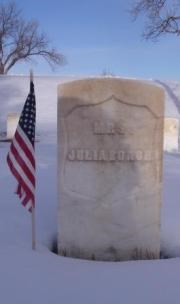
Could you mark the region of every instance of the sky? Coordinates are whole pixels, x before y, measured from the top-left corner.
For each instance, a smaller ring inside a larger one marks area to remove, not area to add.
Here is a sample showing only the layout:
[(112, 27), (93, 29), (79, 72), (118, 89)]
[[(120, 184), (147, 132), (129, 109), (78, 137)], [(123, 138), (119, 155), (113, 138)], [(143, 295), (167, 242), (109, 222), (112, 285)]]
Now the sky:
[[(38, 20), (40, 30), (46, 33), (50, 40), (52, 45), (65, 55), (67, 64), (52, 71), (46, 62), (38, 58), (36, 62), (31, 66), (35, 74), (44, 75), (75, 75), (80, 76), (97, 75), (101, 75), (105, 72), (124, 77), (148, 79), (180, 80), (180, 62), (179, 58), (180, 50), (180, 38), (172, 36), (168, 36), (161, 38), (159, 42), (144, 41), (141, 35), (143, 30), (144, 20), (142, 16), (137, 22), (133, 22), (128, 10), (133, 0), (63, 0), (15, 0), (17, 4), (22, 10), (23, 15), (27, 20), (34, 19)], [(27, 74), (31, 65), (21, 64), (16, 65), (11, 71), (11, 74)], [(7, 2), (7, 0), (0, 0), (0, 2)]]

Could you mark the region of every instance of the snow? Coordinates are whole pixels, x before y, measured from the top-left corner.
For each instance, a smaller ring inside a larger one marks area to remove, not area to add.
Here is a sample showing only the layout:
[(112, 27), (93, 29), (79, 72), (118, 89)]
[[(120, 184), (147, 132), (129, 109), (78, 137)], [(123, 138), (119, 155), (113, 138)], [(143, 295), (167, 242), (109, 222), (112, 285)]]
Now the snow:
[[(111, 303), (115, 304), (124, 303), (144, 303), (148, 304), (157, 303), (170, 304), (168, 303), (178, 304), (180, 296), (179, 279), (180, 264), (178, 259), (158, 261), (111, 263), (91, 262), (69, 259), (58, 257), (45, 251), (32, 252), (22, 248), (13, 251), (13, 256), (6, 251), (1, 252), (1, 258), (0, 263), (2, 280), (1, 285), (1, 295), (2, 303), (24, 303), (28, 304), (37, 303), (65, 303), (72, 304), (76, 303), (97, 304), (102, 303), (107, 304)], [(8, 268), (12, 270), (7, 272), (7, 262)]]
[[(1, 169), (0, 180), (1, 189), (0, 216), (0, 303), (5, 304), (17, 303), (22, 304), (38, 303), (47, 304), (53, 303), (82, 304), (86, 303), (101, 304), (112, 303), (159, 304), (180, 303), (179, 273), (180, 273), (180, 189), (180, 154), (164, 153), (163, 201), (162, 208), (161, 246), (163, 255), (171, 258), (153, 261), (109, 262), (100, 262), (80, 260), (57, 256), (50, 251), (57, 234), (56, 159), (56, 122), (57, 84), (75, 78), (47, 77), (35, 77), (35, 87), (37, 103), (37, 131), (40, 141), (36, 143), (37, 171), (36, 219), (37, 227), (37, 249), (34, 253), (31, 248), (31, 217), (27, 210), (21, 206), (17, 197), (14, 193), (16, 182), (10, 173), (6, 163), (6, 157), (9, 147), (9, 143), (0, 142), (0, 165)], [(16, 112), (21, 110), (29, 89), (29, 82), (28, 77), (18, 76), (0, 76), (0, 103), (1, 107), (0, 116), (0, 132), (5, 132), (7, 113)], [(166, 103), (166, 116), (179, 115), (180, 83), (170, 82), (164, 84), (168, 87)], [(171, 97), (176, 95), (176, 101)]]

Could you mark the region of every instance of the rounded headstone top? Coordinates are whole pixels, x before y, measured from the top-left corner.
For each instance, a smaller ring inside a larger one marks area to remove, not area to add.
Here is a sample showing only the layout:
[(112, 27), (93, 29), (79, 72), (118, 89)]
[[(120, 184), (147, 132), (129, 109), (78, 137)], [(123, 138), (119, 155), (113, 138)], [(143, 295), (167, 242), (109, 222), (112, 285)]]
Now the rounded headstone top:
[(148, 107), (148, 108), (155, 116), (159, 117), (164, 115), (164, 96), (165, 96), (163, 88), (159, 86), (146, 81), (113, 77), (98, 77), (96, 78), (88, 78), (79, 80), (75, 80), (70, 82), (58, 85), (58, 93), (59, 99), (63, 105), (63, 113), (61, 112), (62, 116), (66, 115), (71, 107), (72, 109), (72, 102), (76, 106), (82, 104), (82, 100), (84, 105), (92, 104), (96, 104), (102, 102), (112, 97), (125, 103), (132, 105)]

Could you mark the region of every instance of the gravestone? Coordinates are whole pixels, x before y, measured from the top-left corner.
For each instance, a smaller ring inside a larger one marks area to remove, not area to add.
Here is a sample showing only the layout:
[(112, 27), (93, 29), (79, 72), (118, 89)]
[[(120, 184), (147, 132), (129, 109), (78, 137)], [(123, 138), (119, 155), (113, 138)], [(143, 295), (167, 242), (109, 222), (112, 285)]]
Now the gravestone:
[(12, 139), (16, 130), (20, 116), (20, 114), (18, 113), (9, 113), (7, 117), (7, 139)]
[(178, 152), (179, 150), (179, 121), (177, 118), (167, 117), (164, 120), (164, 150), (168, 152)]
[(162, 175), (163, 131), (164, 99), (164, 91), (159, 87), (138, 81), (113, 78), (99, 78), (93, 79), (80, 80), (58, 86), (58, 189), (59, 193), (58, 236), (58, 253), (67, 256), (97, 260), (118, 261), (122, 260), (159, 258), (160, 250), (160, 218)]

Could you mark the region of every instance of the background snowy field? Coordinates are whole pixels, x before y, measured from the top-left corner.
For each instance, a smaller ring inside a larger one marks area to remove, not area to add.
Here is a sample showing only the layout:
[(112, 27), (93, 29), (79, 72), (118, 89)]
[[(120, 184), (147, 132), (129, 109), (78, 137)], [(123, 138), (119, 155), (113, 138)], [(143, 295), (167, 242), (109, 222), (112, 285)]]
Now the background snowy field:
[[(163, 255), (171, 258), (154, 261), (136, 261), (116, 263), (93, 262), (60, 257), (54, 254), (50, 250), (57, 234), (57, 216), (56, 153), (57, 145), (56, 134), (57, 84), (75, 79), (72, 77), (66, 78), (60, 77), (34, 77), (37, 105), (37, 133), (40, 140), (36, 145), (37, 169), (37, 180), (36, 213), (38, 247), (36, 252), (31, 251), (31, 216), (20, 204), (14, 192), (17, 183), (10, 173), (6, 163), (6, 158), (10, 143), (0, 143), (0, 273), (0, 303), (5, 304), (15, 303), (20, 304), (38, 303), (47, 304), (72, 304), (100, 304), (113, 303), (161, 304), (180, 303), (180, 154), (164, 153), (164, 162), (163, 202), (161, 219), (162, 223), (161, 232), (161, 246)], [(21, 76), (0, 76), (0, 133), (6, 132), (6, 124), (7, 114), (11, 112), (20, 112), (27, 96), (29, 89), (29, 78)], [(166, 111), (165, 115), (179, 118), (180, 108), (180, 82), (161, 82), (157, 81), (166, 89)]]

